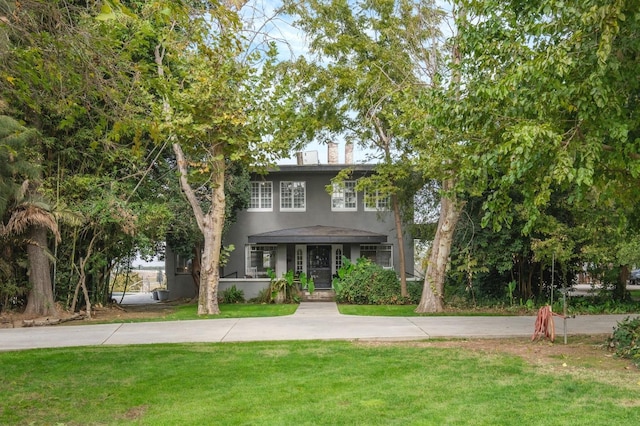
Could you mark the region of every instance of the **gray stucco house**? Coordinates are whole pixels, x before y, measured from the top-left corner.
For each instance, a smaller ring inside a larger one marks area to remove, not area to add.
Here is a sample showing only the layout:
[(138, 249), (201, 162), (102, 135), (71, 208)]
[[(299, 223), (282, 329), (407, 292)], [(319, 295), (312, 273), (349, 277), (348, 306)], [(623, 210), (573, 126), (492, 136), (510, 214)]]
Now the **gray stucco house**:
[[(360, 257), (367, 257), (386, 268), (399, 269), (398, 244), (393, 216), (388, 199), (374, 199), (354, 190), (356, 180), (373, 172), (375, 165), (338, 164), (333, 160), (330, 146), (329, 164), (307, 164), (299, 157), (298, 165), (282, 165), (272, 170), (266, 175), (254, 175), (251, 184), (251, 201), (248, 209), (239, 213), (236, 222), (229, 230), (223, 242), (225, 246), (232, 244), (235, 248), (221, 272), (220, 292), (233, 285), (243, 290), (247, 299), (256, 296), (261, 289), (268, 287), (267, 269), (274, 270), (278, 278), (290, 269), (297, 273), (303, 272), (314, 278), (316, 292), (331, 291), (332, 277), (341, 266), (343, 255), (354, 262)], [(195, 289), (189, 271), (189, 261), (178, 258), (167, 248), (167, 280), (171, 298), (192, 297)], [(335, 186), (331, 195), (326, 189), (339, 172), (350, 167), (352, 173), (349, 181), (344, 182), (344, 186)], [(407, 274), (413, 274), (413, 240), (405, 235), (406, 265), (412, 265)]]

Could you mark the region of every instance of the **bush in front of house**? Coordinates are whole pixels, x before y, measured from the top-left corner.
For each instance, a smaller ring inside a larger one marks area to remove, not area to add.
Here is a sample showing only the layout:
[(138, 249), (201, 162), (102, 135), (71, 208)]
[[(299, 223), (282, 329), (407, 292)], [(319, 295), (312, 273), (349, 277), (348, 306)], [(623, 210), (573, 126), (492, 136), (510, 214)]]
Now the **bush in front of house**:
[(617, 326), (614, 330), (609, 343), (611, 348), (615, 350), (616, 355), (624, 358), (631, 359), (636, 365), (640, 367), (640, 317), (631, 318), (627, 317), (622, 321), (618, 322)]
[(407, 281), (407, 290), (410, 301), (410, 303), (415, 304), (419, 303), (422, 295), (423, 290), (424, 282), (423, 280), (413, 280), (411, 281)]
[(394, 270), (385, 269), (366, 258), (359, 258), (355, 264), (350, 262), (347, 258), (343, 257), (343, 264), (333, 281), (333, 287), (336, 293), (336, 300), (338, 303), (355, 304), (371, 304), (378, 305), (405, 304), (412, 303), (411, 297), (404, 298), (400, 296), (400, 282)]
[(244, 303), (245, 299), (243, 290), (237, 288), (235, 284), (223, 291), (221, 301), (225, 304), (231, 304)]

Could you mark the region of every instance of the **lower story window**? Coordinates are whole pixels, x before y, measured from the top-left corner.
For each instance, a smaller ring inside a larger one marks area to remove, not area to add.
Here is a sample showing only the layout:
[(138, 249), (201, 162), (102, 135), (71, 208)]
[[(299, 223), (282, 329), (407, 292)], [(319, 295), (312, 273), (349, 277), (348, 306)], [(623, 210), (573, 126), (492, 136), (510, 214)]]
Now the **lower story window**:
[(373, 262), (385, 268), (393, 268), (392, 248), (392, 244), (382, 244), (378, 245), (362, 245), (360, 248), (360, 256), (370, 259)]
[(176, 274), (190, 274), (192, 271), (192, 259), (185, 256), (181, 256), (177, 254), (176, 255), (175, 257), (176, 261)]
[(268, 277), (267, 272), (270, 268), (274, 272), (276, 268), (276, 262), (277, 246), (273, 245), (251, 245), (246, 247), (246, 269), (245, 273), (247, 277), (257, 278), (262, 277)]

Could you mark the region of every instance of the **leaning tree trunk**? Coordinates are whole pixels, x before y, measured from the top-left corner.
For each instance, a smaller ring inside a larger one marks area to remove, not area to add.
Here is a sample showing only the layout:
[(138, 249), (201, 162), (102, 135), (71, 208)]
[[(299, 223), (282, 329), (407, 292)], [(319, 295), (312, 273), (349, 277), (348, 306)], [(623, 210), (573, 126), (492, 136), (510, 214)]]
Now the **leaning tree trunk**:
[(219, 314), (218, 294), (220, 255), (222, 233), (225, 216), (225, 195), (224, 190), (225, 162), (220, 144), (211, 146), (212, 158), (210, 184), (212, 188), (212, 203), (211, 210), (205, 215), (195, 194), (188, 181), (187, 161), (180, 145), (174, 142), (173, 149), (177, 159), (177, 165), (180, 172), (180, 185), (192, 208), (199, 228), (203, 234), (204, 240), (203, 254), (201, 260), (200, 283), (198, 299), (198, 315)]
[[(441, 198), (440, 209), (440, 214), (438, 226), (431, 249), (425, 277), (421, 300), (415, 311), (419, 313), (443, 312), (444, 308), (444, 286), (446, 271), (449, 261), (454, 231), (462, 210), (462, 204), (457, 201), (456, 196), (447, 194)], [(453, 182), (449, 180), (444, 182), (444, 190), (447, 191), (453, 187)]]
[(221, 243), (225, 212), (225, 204), (224, 181), (225, 172), (224, 167), (224, 160), (215, 160), (216, 165), (212, 183), (213, 187), (212, 194), (213, 201), (211, 210), (207, 216), (205, 221), (204, 240), (204, 247), (202, 259), (199, 296), (198, 315), (215, 314), (219, 314), (218, 297), (218, 289), (220, 274), (220, 261)]
[(27, 252), (29, 263), (29, 282), (31, 287), (25, 312), (26, 317), (52, 316), (56, 318), (58, 314), (54, 302), (49, 259), (46, 252), (47, 248), (47, 228), (39, 226), (32, 226), (29, 236), (29, 242), (27, 246)]

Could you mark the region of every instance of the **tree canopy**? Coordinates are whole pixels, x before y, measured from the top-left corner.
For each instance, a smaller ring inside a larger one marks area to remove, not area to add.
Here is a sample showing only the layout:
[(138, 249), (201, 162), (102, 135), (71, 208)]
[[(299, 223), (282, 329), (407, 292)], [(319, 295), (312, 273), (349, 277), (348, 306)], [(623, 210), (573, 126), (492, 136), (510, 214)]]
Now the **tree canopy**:
[[(0, 0), (0, 237), (4, 244), (0, 265), (0, 294), (4, 300), (30, 290), (37, 302), (33, 314), (50, 313), (56, 299), (71, 307), (82, 288), (87, 306), (107, 299), (110, 270), (139, 251), (150, 254), (169, 233), (186, 246), (204, 241), (200, 313), (217, 312), (217, 274), (224, 222), (245, 204), (247, 171), (260, 170), (312, 140), (333, 141), (336, 137), (377, 149), (378, 177), (359, 184), (379, 196), (408, 197), (424, 182), (440, 191), (440, 222), (436, 231), (419, 310), (441, 310), (445, 278), (456, 225), (465, 210), (474, 225), (488, 227), (482, 244), (498, 244), (544, 264), (551, 257), (574, 266), (586, 262), (615, 272), (622, 283), (630, 266), (640, 263), (639, 179), (640, 175), (640, 63), (640, 18), (637, 1), (586, 0), (569, 4), (559, 0), (453, 1), (449, 4), (427, 0), (325, 0), (285, 1), (281, 10), (291, 15), (309, 38), (310, 56), (282, 62), (273, 42), (256, 49), (241, 16), (242, 2), (105, 0), (100, 2)], [(477, 258), (504, 272), (509, 259), (487, 252)], [(189, 207), (194, 222), (170, 230), (176, 216)], [(186, 238), (197, 227), (202, 238)]]

